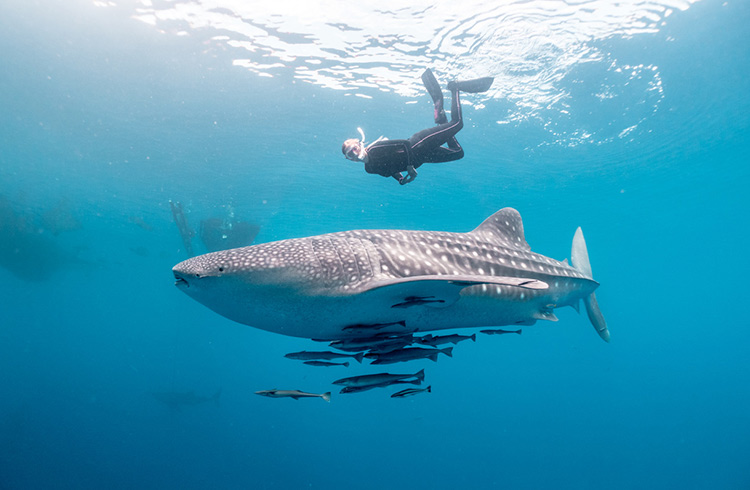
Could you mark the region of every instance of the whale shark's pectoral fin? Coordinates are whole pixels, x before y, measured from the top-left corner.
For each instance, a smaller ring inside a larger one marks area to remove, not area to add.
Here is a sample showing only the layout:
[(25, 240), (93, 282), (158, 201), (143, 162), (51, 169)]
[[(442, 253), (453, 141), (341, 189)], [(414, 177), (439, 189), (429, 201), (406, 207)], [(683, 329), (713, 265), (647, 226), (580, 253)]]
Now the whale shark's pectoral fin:
[(388, 304), (392, 308), (407, 308), (417, 306), (438, 307), (448, 307), (460, 299), (460, 292), (467, 287), (480, 285), (503, 286), (509, 286), (527, 289), (548, 289), (547, 283), (535, 279), (527, 278), (488, 276), (448, 275), (440, 276), (419, 276), (378, 281), (371, 283), (369, 287), (358, 292), (377, 297)]
[(532, 317), (538, 320), (543, 320), (555, 322), (559, 321), (558, 317), (550, 310), (542, 310), (532, 315)]

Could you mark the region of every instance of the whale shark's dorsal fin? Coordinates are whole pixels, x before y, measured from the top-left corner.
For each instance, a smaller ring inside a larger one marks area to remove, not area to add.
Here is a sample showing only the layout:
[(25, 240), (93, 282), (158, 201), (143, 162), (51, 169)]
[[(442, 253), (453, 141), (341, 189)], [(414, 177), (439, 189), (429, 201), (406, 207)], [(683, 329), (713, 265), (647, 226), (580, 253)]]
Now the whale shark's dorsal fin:
[(489, 217), (470, 233), (482, 235), (489, 241), (499, 241), (526, 250), (531, 250), (525, 239), (522, 220), (518, 211), (512, 208), (503, 208)]

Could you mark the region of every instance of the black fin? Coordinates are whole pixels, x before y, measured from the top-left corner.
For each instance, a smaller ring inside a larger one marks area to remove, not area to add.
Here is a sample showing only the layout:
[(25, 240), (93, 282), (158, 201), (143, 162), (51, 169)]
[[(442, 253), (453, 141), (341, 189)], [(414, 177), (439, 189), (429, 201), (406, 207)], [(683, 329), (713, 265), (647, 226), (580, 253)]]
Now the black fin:
[(487, 91), (491, 86), (494, 81), (494, 77), (485, 77), (471, 80), (455, 82), (455, 86), (459, 91), (467, 93), (479, 93)]
[(443, 94), (438, 82), (435, 77), (431, 70), (428, 68), (422, 73), (421, 78), (425, 87), (431, 96), (434, 102), (442, 101), (443, 97)]

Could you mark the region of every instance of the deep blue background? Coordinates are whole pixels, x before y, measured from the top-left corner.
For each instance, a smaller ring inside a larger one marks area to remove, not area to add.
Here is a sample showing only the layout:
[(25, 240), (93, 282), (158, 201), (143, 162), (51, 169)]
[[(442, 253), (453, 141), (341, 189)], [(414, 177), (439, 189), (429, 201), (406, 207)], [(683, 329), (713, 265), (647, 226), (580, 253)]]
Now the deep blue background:
[[(601, 42), (621, 62), (658, 66), (664, 89), (663, 102), (628, 137), (601, 144), (537, 145), (543, 134), (532, 122), (498, 126), (502, 103), (490, 101), (484, 110), (466, 109), (468, 122), (460, 137), (468, 156), (458, 163), (421, 167), (419, 179), (405, 187), (366, 173), (340, 156), (340, 142), (362, 125), (369, 136), (403, 137), (430, 123), (429, 99), (408, 105), (391, 93), (362, 100), (287, 79), (260, 78), (220, 58), (207, 56), (199, 39), (165, 36), (111, 9), (94, 9), (83, 3), (8, 2), (0, 8), (0, 194), (30, 222), (64, 201), (82, 228), (54, 235), (44, 228), (13, 252), (22, 271), (0, 270), (0, 488), (748, 488), (750, 443), (747, 284), (750, 100), (748, 96), (750, 7), (746, 2), (705, 0), (671, 16), (660, 33)], [(370, 367), (312, 368), (283, 358), (283, 353), (314, 347), (313, 342), (274, 335), (228, 321), (189, 299), (172, 286), (171, 267), (186, 256), (169, 210), (169, 199), (185, 202), (191, 222), (222, 213), (230, 202), (241, 217), (261, 224), (260, 242), (356, 228), (393, 228), (468, 231), (501, 206), (520, 210), (532, 250), (560, 259), (568, 256), (575, 226), (583, 226), (612, 343), (601, 342), (586, 319), (569, 309), (559, 312), (560, 322), (526, 327), (522, 336), (486, 337), (456, 347), (453, 359), (414, 362), (391, 370), (410, 372), (425, 366), (434, 393), (393, 401), (384, 390), (333, 396), (332, 402), (277, 400), (255, 396), (252, 391), (274, 388), (328, 391), (334, 378), (377, 371)], [(221, 401), (173, 412), (151, 397), (154, 391), (191, 391), (207, 396), (222, 388)], [(578, 101), (576, 127), (596, 130), (601, 108)], [(0, 239), (10, 244), (10, 231), (4, 227)], [(586, 79), (586, 66), (575, 77)]]

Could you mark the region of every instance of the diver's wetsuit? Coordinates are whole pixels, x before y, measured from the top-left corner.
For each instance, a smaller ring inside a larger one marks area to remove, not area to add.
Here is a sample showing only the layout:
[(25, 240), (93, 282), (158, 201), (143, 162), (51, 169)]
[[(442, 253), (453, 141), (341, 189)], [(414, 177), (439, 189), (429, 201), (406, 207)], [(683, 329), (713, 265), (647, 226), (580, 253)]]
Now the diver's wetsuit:
[(366, 148), (368, 160), (365, 164), (365, 170), (369, 173), (394, 178), (400, 182), (405, 178), (401, 173), (407, 171), (409, 164), (415, 169), (424, 163), (439, 163), (457, 160), (464, 156), (464, 152), (455, 137), (456, 133), (462, 129), (463, 125), (461, 107), (458, 88), (454, 88), (451, 92), (452, 101), (451, 106), (451, 121), (421, 131), (413, 135), (407, 140), (383, 140), (374, 142)]

